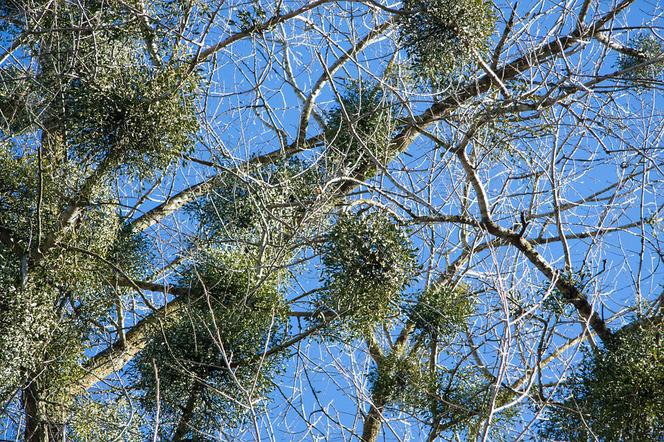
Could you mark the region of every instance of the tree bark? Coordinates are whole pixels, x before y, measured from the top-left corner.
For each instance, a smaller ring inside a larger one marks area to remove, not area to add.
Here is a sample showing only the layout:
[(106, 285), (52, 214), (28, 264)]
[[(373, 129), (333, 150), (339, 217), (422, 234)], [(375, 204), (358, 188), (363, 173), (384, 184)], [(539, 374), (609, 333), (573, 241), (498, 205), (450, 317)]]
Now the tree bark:
[(199, 391), (202, 384), (196, 383), (192, 386), (192, 390), (190, 394), (175, 432), (173, 438), (173, 442), (183, 441), (189, 431), (190, 424), (199, 395)]
[(362, 441), (365, 442), (375, 442), (377, 439), (381, 429), (382, 417), (384, 406), (382, 398), (375, 398), (374, 403), (372, 404), (363, 424)]
[(25, 416), (25, 435), (24, 440), (27, 442), (49, 442), (49, 434), (47, 422), (44, 419), (43, 410), (41, 410), (40, 397), (37, 385), (33, 383), (23, 391), (23, 397)]

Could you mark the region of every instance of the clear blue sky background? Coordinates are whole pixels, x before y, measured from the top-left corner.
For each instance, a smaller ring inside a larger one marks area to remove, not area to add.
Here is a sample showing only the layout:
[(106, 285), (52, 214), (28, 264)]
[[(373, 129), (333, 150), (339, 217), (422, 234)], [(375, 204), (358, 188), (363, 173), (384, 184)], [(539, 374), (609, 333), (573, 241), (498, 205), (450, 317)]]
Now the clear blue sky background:
[[(339, 374), (345, 369), (368, 373), (371, 365), (360, 343), (325, 345), (314, 339), (302, 342), (303, 356), (290, 359), (277, 383), (282, 389), (273, 391), (269, 415), (279, 440), (342, 440), (349, 437), (349, 431), (343, 437), (331, 423), (335, 421), (348, 428), (358, 428), (357, 389), (368, 388), (368, 380), (364, 377), (364, 385), (353, 385), (349, 378)], [(273, 150), (279, 145), (274, 134), (258, 124), (252, 108), (238, 112), (235, 108), (248, 104), (244, 91), (251, 90), (257, 79), (244, 76), (251, 71), (259, 71), (273, 61), (264, 50), (262, 56), (251, 56), (258, 48), (250, 40), (235, 43), (228, 51), (219, 54), (219, 68), (212, 78), (206, 117), (218, 123), (223, 142), (240, 160)], [(611, 295), (603, 298), (606, 317), (634, 303), (632, 276), (638, 263), (639, 237), (625, 232), (605, 236), (605, 254), (589, 257), (599, 263), (606, 259), (606, 270), (591, 283), (592, 289)], [(563, 198), (571, 201), (590, 194), (616, 181), (624, 170), (618, 166), (625, 161), (629, 171), (638, 166), (639, 157), (631, 151), (614, 156), (582, 179)], [(262, 83), (266, 99), (291, 137), (296, 133), (301, 107), (293, 90), (275, 75), (267, 75)], [(323, 72), (315, 54), (319, 47), (325, 48), (320, 55), (329, 65), (352, 42), (341, 40), (340, 47), (332, 54), (323, 42), (312, 42), (312, 47), (292, 47), (291, 59), (297, 79), (309, 78), (312, 84)], [(381, 40), (359, 56), (365, 70), (350, 66), (347, 72), (340, 72), (334, 77), (372, 80), (372, 75), (380, 76), (393, 52), (391, 40)], [(410, 166), (426, 169), (426, 165), (439, 160), (432, 155), (432, 143), (419, 139), (400, 160)], [(623, 14), (618, 22), (622, 26), (639, 26), (662, 8), (649, 2), (637, 2), (628, 15)], [(645, 294), (660, 293), (662, 280), (661, 259), (647, 261), (642, 273), (649, 276), (643, 283)], [(173, 182), (176, 189), (199, 181), (215, 171), (199, 166), (184, 167)], [(300, 281), (305, 291), (320, 286), (318, 260), (311, 260)], [(636, 106), (641, 99), (644, 106), (661, 110), (661, 95), (649, 92), (621, 103), (626, 109)], [(544, 12), (555, 7), (555, 2), (536, 3), (527, 1), (518, 5), (519, 14)], [(571, 244), (574, 264), (578, 266), (585, 260), (588, 241), (576, 241)], [(391, 423), (384, 428), (385, 440), (396, 440), (407, 431), (397, 423)], [(504, 177), (498, 164), (488, 187), (489, 192), (496, 192), (503, 187)], [(562, 269), (560, 244), (546, 247), (545, 256)], [(327, 86), (318, 100), (324, 110), (334, 106), (334, 92)], [(583, 155), (598, 148), (595, 141), (587, 135), (581, 143), (583, 149), (576, 154), (578, 160), (584, 160)], [(291, 397), (293, 385), (298, 389), (296, 404), (305, 404), (300, 410), (287, 407), (281, 393)], [(177, 225), (166, 219), (161, 228), (171, 226), (180, 231), (194, 230), (194, 225), (179, 219)], [(661, 145), (658, 133), (650, 133), (632, 141), (638, 145), (647, 141)], [(329, 18), (338, 26), (337, 36), (349, 30), (348, 23), (341, 16)], [(291, 34), (304, 33), (306, 24), (295, 21), (286, 25)], [(624, 114), (627, 132), (638, 133), (640, 122), (630, 122), (628, 109)], [(622, 221), (639, 219), (638, 205), (623, 214)], [(647, 211), (658, 205), (657, 195), (645, 194)], [(602, 208), (601, 203), (593, 208), (594, 214), (577, 212), (580, 218), (594, 219)], [(202, 143), (195, 155), (203, 159), (214, 159)], [(431, 102), (429, 96), (413, 105), (415, 111), (423, 109)], [(552, 20), (542, 16), (540, 23), (542, 33), (549, 29)], [(497, 252), (500, 259), (508, 258), (516, 252), (504, 248)], [(173, 257), (173, 250), (166, 247), (160, 252), (166, 262)], [(494, 362), (495, 352), (481, 350), (487, 363)], [(506, 227), (516, 220), (516, 214), (503, 214)], [(432, 204), (445, 208), (445, 201), (434, 195)], [(419, 258), (423, 264), (430, 258), (423, 247)], [(308, 133), (313, 136), (321, 129), (313, 122)], [(159, 194), (155, 201), (144, 204), (143, 211), (158, 204)], [(438, 181), (439, 186), (451, 186), (444, 175)], [(392, 172), (399, 175), (400, 163), (395, 161)], [(307, 420), (319, 428), (308, 429), (301, 413)], [(332, 362), (338, 371), (330, 373), (327, 369)], [(422, 282), (413, 285), (412, 290), (421, 289)], [(603, 137), (610, 147), (614, 139)], [(357, 344), (358, 350), (349, 354), (350, 348)], [(507, 12), (507, 5), (500, 3), (498, 7)], [(661, 171), (656, 170), (652, 172), (661, 180)], [(527, 420), (533, 414), (525, 412), (522, 417)], [(555, 236), (556, 231), (553, 225), (548, 233)], [(14, 436), (11, 431), (4, 436), (11, 440)], [(282, 50), (275, 45), (274, 50), (282, 56)], [(570, 324), (570, 335), (578, 327)], [(185, 241), (187, 237), (177, 234), (178, 240)], [(502, 31), (500, 20), (496, 35)], [(7, 45), (0, 35), (0, 45)], [(162, 192), (168, 191), (170, 186), (164, 186)], [(437, 268), (444, 271), (444, 262)], [(614, 68), (607, 62), (606, 69)], [(573, 56), (568, 62), (575, 64)], [(569, 27), (558, 34), (565, 34)], [(416, 245), (423, 245), (416, 238)]]

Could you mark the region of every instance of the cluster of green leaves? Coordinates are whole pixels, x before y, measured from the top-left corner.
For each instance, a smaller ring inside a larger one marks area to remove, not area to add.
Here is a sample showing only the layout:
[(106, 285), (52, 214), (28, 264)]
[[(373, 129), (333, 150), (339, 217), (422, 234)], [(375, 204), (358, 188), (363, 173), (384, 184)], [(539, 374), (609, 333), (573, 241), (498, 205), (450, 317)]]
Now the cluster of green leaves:
[(479, 427), (485, 416), (484, 412), (487, 406), (487, 399), (491, 384), (478, 366), (462, 366), (451, 370), (444, 370), (439, 374), (438, 387), (438, 395), (440, 399), (436, 405), (436, 411), (443, 424), (457, 431), (465, 433), (465, 440), (474, 440), (478, 437)]
[[(376, 365), (369, 376), (372, 388), (372, 397), (379, 398), (386, 408), (414, 414), (427, 419), (436, 419), (440, 425), (466, 435), (467, 440), (477, 439), (485, 415), (491, 383), (478, 368), (461, 366), (451, 370), (437, 366), (433, 372), (427, 363), (415, 353), (406, 354), (394, 352), (386, 356), (380, 355), (376, 361)], [(499, 407), (511, 399), (511, 392), (504, 391), (498, 394), (496, 403)], [(507, 421), (514, 416), (514, 412), (507, 411), (493, 417), (497, 420)]]
[(435, 284), (424, 291), (409, 310), (409, 317), (414, 323), (416, 330), (427, 337), (440, 339), (454, 334), (465, 324), (467, 319), (473, 312), (473, 298), (469, 288), (463, 285), (451, 286), (444, 284)]
[(78, 380), (85, 375), (85, 371), (80, 364), (84, 351), (85, 335), (80, 327), (76, 327), (76, 324), (64, 317), (55, 319), (52, 315), (49, 319), (54, 325), (45, 345), (41, 346), (37, 361), (41, 362), (33, 368), (24, 367), (30, 384), (31, 391), (39, 397), (41, 409), (45, 416), (49, 416), (49, 424), (64, 427), (69, 418), (70, 408), (72, 406)]
[[(542, 310), (560, 316), (568, 316), (574, 314), (574, 307), (559, 289), (555, 287), (551, 289), (549, 296), (545, 297), (542, 303)], [(575, 288), (579, 293), (583, 293), (589, 282), (590, 275), (583, 271), (571, 271), (569, 270), (559, 276), (567, 283), (566, 284)], [(541, 289), (541, 292), (545, 293), (549, 291), (549, 287)]]
[[(87, 253), (69, 250), (48, 253), (37, 266), (28, 267), (25, 281), (18, 265), (22, 258), (0, 249), (0, 273), (0, 365), (2, 369), (0, 380), (0, 398), (4, 399), (26, 380), (30, 379), (32, 389), (38, 393), (47, 414), (64, 422), (73, 398), (71, 389), (85, 373), (80, 364), (85, 348), (84, 344), (91, 333), (96, 332), (95, 324), (109, 322), (112, 307), (122, 293), (112, 283), (117, 269), (127, 275), (135, 276), (134, 269), (140, 267), (142, 273), (148, 269), (150, 256), (145, 239), (137, 234), (127, 238), (117, 230), (117, 217), (105, 210), (91, 210), (80, 219), (80, 226), (65, 238), (65, 243)], [(118, 249), (119, 244), (123, 244), (124, 257), (112, 252)], [(130, 266), (125, 259), (132, 259)]]
[[(661, 79), (664, 72), (664, 45), (657, 36), (649, 34), (640, 34), (630, 40), (629, 47), (644, 56), (638, 56), (621, 54), (617, 64), (620, 70), (631, 69), (626, 75), (627, 80), (639, 87), (647, 87), (653, 82)], [(651, 61), (656, 58), (660, 58), (654, 62)], [(638, 66), (644, 64), (646, 66)]]
[(359, 82), (355, 82), (347, 86), (346, 94), (342, 97), (339, 105), (327, 113), (326, 120), (325, 134), (328, 151), (327, 157), (331, 164), (327, 167), (333, 170), (339, 168), (349, 171), (367, 168), (369, 174), (376, 169), (376, 161), (384, 165), (391, 160), (390, 144), (391, 136), (395, 127), (393, 106), (388, 102), (382, 90), (377, 86)]
[[(117, 208), (117, 197), (109, 186), (109, 179), (124, 171), (144, 175), (162, 171), (182, 153), (192, 149), (197, 128), (194, 100), (197, 78), (179, 66), (174, 56), (166, 68), (146, 62), (144, 35), (134, 13), (140, 3), (136, 1), (90, 1), (83, 2), (11, 1), (0, 4), (0, 39), (35, 25), (37, 14), (40, 32), (26, 32), (22, 38), (25, 45), (16, 56), (33, 59), (40, 68), (3, 67), (0, 71), (0, 133), (11, 140), (0, 145), (0, 226), (10, 232), (14, 244), (0, 244), (0, 398), (3, 402), (29, 380), (32, 389), (38, 392), (46, 415), (63, 421), (72, 400), (70, 388), (82, 373), (80, 365), (86, 340), (111, 321), (113, 306), (127, 290), (114, 286), (118, 269), (123, 276), (142, 277), (149, 273), (151, 259), (145, 237), (124, 230)], [(63, 227), (60, 216), (77, 204), (74, 218)], [(56, 25), (58, 32), (44, 31)]]
[(110, 170), (122, 169), (146, 175), (165, 168), (180, 155), (193, 149), (197, 126), (194, 99), (197, 82), (191, 75), (187, 75), (183, 69), (167, 68), (156, 70), (133, 66), (121, 66), (116, 69), (107, 69), (103, 76), (99, 75), (92, 79), (82, 78), (71, 83), (67, 92), (64, 118), (67, 138), (71, 149), (83, 164), (99, 164), (105, 161), (110, 162), (105, 166)]
[(420, 78), (435, 85), (455, 72), (460, 70), (472, 63), (475, 57), (484, 54), (488, 47), (488, 41), (494, 30), (496, 19), (491, 2), (484, 0), (405, 0), (399, 15), (400, 40), (409, 55)]
[[(95, 168), (103, 162), (105, 173), (110, 174), (119, 170), (146, 175), (161, 171), (180, 155), (191, 150), (198, 127), (194, 99), (199, 79), (189, 66), (178, 62), (180, 54), (171, 54), (169, 63), (162, 66), (149, 63), (145, 47), (146, 34), (135, 17), (139, 2), (91, 1), (73, 5), (69, 2), (45, 8), (39, 17), (40, 26), (48, 28), (49, 24), (64, 23), (88, 23), (93, 29), (96, 23), (103, 24), (90, 35), (74, 30), (50, 34), (34, 42), (33, 50), (40, 63), (39, 71), (6, 68), (0, 71), (0, 111), (4, 117), (3, 130), (19, 131), (31, 127), (34, 132), (40, 129), (36, 122), (47, 128), (50, 141), (45, 140), (44, 146), (53, 156), (58, 149), (60, 158), (81, 161), (79, 166)], [(168, 8), (168, 0), (154, 3), (155, 8)], [(33, 14), (40, 9), (31, 5), (29, 9)], [(50, 40), (57, 38), (57, 45)]]
[[(0, 395), (11, 391), (28, 376), (47, 404), (66, 404), (70, 393), (68, 389), (83, 373), (79, 365), (84, 349), (83, 342), (96, 330), (93, 324), (108, 322), (114, 304), (124, 292), (113, 286), (115, 269), (124, 269), (122, 261), (116, 262), (115, 268), (110, 268), (106, 263), (89, 254), (72, 251), (47, 254), (39, 264), (27, 269), (25, 283), (20, 268), (21, 258), (3, 249), (0, 254), (0, 360), (3, 372), (0, 382)], [(101, 227), (97, 222), (81, 226), (89, 233), (100, 227), (99, 242), (76, 241), (83, 235), (70, 239), (72, 244), (110, 262), (114, 260), (108, 249), (118, 242), (111, 237), (116, 227), (111, 223)], [(133, 249), (128, 245), (125, 253), (136, 258), (131, 266), (143, 266), (143, 272), (148, 266), (149, 254)], [(131, 276), (132, 267), (126, 266), (123, 271)], [(109, 244), (101, 246), (106, 239)], [(113, 217), (105, 217), (113, 222)]]
[(651, 322), (643, 321), (626, 326), (614, 335), (614, 341), (607, 344), (605, 348), (586, 354), (577, 372), (567, 383), (561, 394), (563, 403), (548, 410), (548, 420), (542, 425), (542, 435), (550, 439), (577, 441), (597, 440), (614, 441), (620, 440), (661, 441), (664, 436), (664, 340), (662, 336), (661, 319)]
[[(128, 2), (113, 1), (59, 2), (37, 0), (35, 1), (11, 1), (4, 18), (16, 26), (18, 32), (25, 32), (28, 45), (28, 55), (34, 56), (39, 63), (39, 70), (8, 68), (9, 73), (16, 74), (11, 81), (24, 80), (21, 86), (27, 86), (23, 92), (30, 95), (35, 103), (40, 103), (40, 109), (33, 107), (32, 115), (37, 117), (32, 119), (31, 124), (47, 121), (48, 130), (53, 130), (55, 126), (54, 118), (63, 110), (62, 94), (70, 81), (104, 73), (104, 69), (109, 66), (128, 66), (127, 60), (133, 56), (135, 64), (138, 46), (136, 42), (140, 35), (137, 20), (125, 20), (129, 15)], [(71, 24), (71, 30), (62, 29), (58, 32), (29, 32), (37, 21), (43, 31), (52, 27), (61, 27), (63, 23)], [(95, 30), (91, 37), (89, 28), (105, 22), (99, 31)], [(79, 23), (86, 23), (86, 26), (79, 28)], [(40, 129), (33, 126), (34, 130)]]
[[(66, 205), (73, 202), (77, 191), (82, 187), (85, 180), (84, 174), (72, 164), (64, 164), (49, 158), (44, 158), (40, 167), (37, 153), (29, 150), (22, 150), (9, 143), (1, 143), (0, 148), (0, 210), (0, 223), (13, 232), (14, 240), (27, 249), (29, 244), (36, 247), (38, 238), (44, 239), (61, 227), (58, 221), (60, 214)], [(102, 183), (93, 183), (90, 193), (87, 197), (90, 209), (77, 224), (78, 228), (69, 239), (73, 241), (77, 235), (82, 242), (85, 235), (87, 241), (97, 241), (101, 247), (108, 245), (108, 238), (98, 238), (99, 234), (106, 231), (86, 228), (87, 223), (96, 223), (96, 229), (102, 224), (117, 223), (118, 219), (104, 203), (108, 201), (110, 189)]]
[(124, 225), (119, 230), (119, 232), (109, 248), (106, 257), (113, 267), (127, 277), (139, 279), (145, 278), (150, 274), (151, 270), (150, 262), (154, 257), (151, 243), (143, 233), (133, 231), (129, 225)]
[[(9, 393), (26, 374), (36, 368), (35, 362), (41, 359), (46, 346), (50, 341), (51, 332), (59, 322), (54, 305), (57, 294), (57, 288), (50, 278), (47, 284), (42, 284), (42, 279), (49, 274), (42, 268), (32, 269), (28, 258), (31, 251), (31, 233), (38, 229), (36, 216), (37, 206), (37, 188), (36, 160), (28, 155), (21, 157), (14, 156), (9, 146), (5, 144), (0, 151), (0, 225), (5, 226), (12, 232), (12, 244), (0, 244), (0, 368), (0, 398), (5, 399), (4, 394)], [(49, 217), (53, 218), (51, 194), (43, 195), (43, 203), (42, 209), (45, 220)], [(42, 226), (44, 235), (52, 230), (52, 224), (45, 221)]]
[(315, 223), (309, 218), (314, 217), (318, 219), (322, 213), (312, 210), (316, 202), (318, 187), (321, 181), (321, 174), (315, 167), (299, 159), (293, 158), (280, 164), (273, 163), (244, 172), (228, 170), (220, 175), (213, 189), (201, 199), (188, 206), (188, 211), (199, 220), (207, 240), (217, 244), (231, 244), (249, 247), (259, 245), (264, 246), (265, 238), (271, 246), (276, 247), (293, 237), (301, 238), (307, 234)]
[(29, 280), (25, 285), (21, 283), (20, 261), (0, 247), (0, 401), (5, 401), (14, 393), (16, 386), (22, 382), (28, 374), (37, 368), (36, 362), (42, 359), (45, 346), (50, 342), (51, 334), (58, 324), (52, 307), (55, 296), (53, 288), (49, 287), (42, 287)]
[(140, 442), (145, 440), (145, 436), (141, 431), (141, 425), (147, 424), (134, 409), (131, 403), (124, 397), (103, 400), (88, 398), (78, 398), (72, 405), (70, 412), (71, 416), (67, 426), (69, 439), (81, 442), (94, 442), (102, 440), (114, 440), (126, 442)]
[(402, 230), (386, 216), (380, 213), (373, 212), (361, 214), (348, 213), (340, 215), (335, 224), (326, 236), (326, 240), (322, 248), (322, 261), (324, 265), (324, 289), (318, 299), (321, 310), (338, 316), (341, 323), (346, 326), (347, 330), (355, 334), (364, 334), (374, 326), (400, 314), (400, 300), (402, 291), (413, 279), (417, 270), (416, 258), (411, 243)]
[(242, 9), (237, 12), (237, 20), (230, 20), (228, 24), (238, 27), (240, 31), (244, 32), (253, 31), (266, 20), (267, 14), (263, 8), (255, 4), (251, 9)]
[(370, 373), (369, 377), (372, 387), (372, 394), (374, 398), (380, 398), (386, 405), (404, 410), (429, 410), (432, 398), (436, 394), (437, 384), (436, 375), (431, 373), (426, 365), (414, 355), (410, 355), (393, 352), (386, 356), (380, 356), (376, 362), (376, 369)]
[[(75, 227), (65, 232), (59, 232), (58, 216), (77, 179), (76, 173), (63, 173), (64, 168), (56, 167), (45, 160), (41, 172), (42, 186), (40, 191), (37, 158), (28, 151), (17, 157), (7, 145), (0, 153), (0, 224), (12, 232), (13, 244), (0, 244), (0, 365), (3, 371), (0, 377), (0, 391), (10, 391), (35, 369), (40, 374), (32, 376), (45, 398), (64, 394), (60, 387), (72, 380), (83, 348), (81, 344), (91, 330), (92, 319), (98, 323), (108, 319), (109, 310), (118, 295), (111, 282), (118, 269), (128, 275), (137, 276), (148, 269), (151, 257), (144, 237), (122, 232), (120, 218), (111, 205), (105, 204), (111, 193), (102, 186), (91, 197), (90, 206), (78, 217)], [(57, 233), (59, 245), (41, 255), (36, 254), (39, 244)], [(45, 366), (37, 367), (37, 361), (49, 361)]]
[(129, 278), (141, 280), (149, 277), (152, 273), (154, 254), (152, 244), (144, 234), (132, 232), (129, 228), (120, 224), (117, 217), (107, 213), (107, 219), (115, 222), (106, 226), (104, 230), (100, 229), (100, 238), (107, 242), (102, 249), (90, 239), (88, 241), (90, 245), (86, 250), (95, 252), (95, 257), (81, 252), (67, 254), (62, 258), (71, 262), (68, 266), (70, 275), (76, 276), (68, 282), (73, 296), (72, 300), (77, 309), (75, 317), (80, 328), (85, 328), (95, 321), (108, 320), (110, 309), (117, 303), (121, 303), (123, 296), (135, 291), (132, 287), (122, 287), (116, 283), (120, 279)]
[(191, 294), (186, 307), (170, 318), (166, 318), (162, 327), (155, 329), (149, 344), (138, 357), (136, 364), (139, 375), (138, 386), (144, 391), (143, 404), (150, 410), (156, 410), (158, 396), (166, 427), (177, 422), (193, 393), (191, 425), (196, 428), (204, 429), (223, 421), (228, 424), (242, 418), (245, 404), (253, 404), (268, 393), (272, 385), (271, 380), (279, 366), (279, 353), (263, 358), (259, 357), (267, 347), (280, 341), (287, 312), (283, 297), (279, 290), (279, 276), (274, 272), (265, 273), (256, 268), (256, 257), (246, 253), (217, 248), (204, 251), (196, 262), (185, 270), (181, 285), (190, 287)]
[[(9, 143), (1, 143), (0, 148), (0, 224), (12, 229), (18, 233), (26, 233), (32, 231), (30, 219), (34, 224), (33, 216), (36, 209), (35, 202), (35, 192), (37, 181), (35, 162), (35, 157), (13, 155)], [(20, 238), (14, 238), (17, 243), (20, 239), (27, 241), (28, 235), (22, 234)]]

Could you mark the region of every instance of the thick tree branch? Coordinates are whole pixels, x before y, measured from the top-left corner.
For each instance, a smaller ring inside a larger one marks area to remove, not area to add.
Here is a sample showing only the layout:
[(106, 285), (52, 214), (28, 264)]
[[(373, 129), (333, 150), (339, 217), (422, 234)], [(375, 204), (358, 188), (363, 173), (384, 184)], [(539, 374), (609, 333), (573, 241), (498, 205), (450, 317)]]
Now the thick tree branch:
[[(475, 191), (477, 197), (483, 225), (489, 233), (506, 241), (514, 246), (523, 253), (530, 262), (552, 282), (561, 293), (564, 300), (574, 305), (581, 318), (591, 327), (604, 342), (608, 342), (613, 336), (605, 322), (594, 310), (587, 298), (573, 282), (568, 280), (548, 263), (544, 259), (535, 249), (532, 243), (515, 232), (501, 227), (492, 221), (487, 195), (482, 184), (468, 158), (465, 151), (465, 143), (455, 150), (457, 157), (462, 165), (468, 179)], [(473, 134), (471, 130), (466, 135), (466, 139)]]
[[(214, 175), (199, 183), (195, 184), (180, 191), (162, 203), (146, 212), (131, 222), (130, 224), (133, 231), (138, 232), (144, 231), (175, 212), (202, 195), (214, 188), (219, 178), (219, 175)], [(261, 155), (252, 158), (246, 161), (232, 170), (236, 173), (241, 173), (243, 169), (248, 169), (252, 166), (269, 164), (278, 159), (287, 159), (300, 152), (307, 149), (321, 141), (323, 137), (318, 135), (308, 139), (300, 145), (293, 143), (285, 149), (280, 149)], [(208, 166), (215, 166), (211, 162)]]
[(126, 332), (124, 341), (118, 340), (110, 346), (90, 359), (83, 367), (87, 374), (77, 381), (76, 387), (86, 390), (92, 387), (98, 382), (104, 380), (114, 373), (118, 372), (143, 349), (151, 337), (151, 333), (157, 328), (168, 315), (176, 314), (187, 302), (186, 297), (180, 297), (168, 303), (144, 319), (136, 323), (130, 330)]
[(315, 8), (331, 1), (332, 0), (315, 0), (300, 8), (294, 10), (288, 13), (282, 14), (278, 11), (274, 16), (262, 23), (256, 25), (250, 28), (234, 34), (217, 43), (200, 50), (191, 61), (192, 68), (206, 60), (216, 53), (236, 42), (257, 33), (265, 31), (278, 24), (300, 15)]

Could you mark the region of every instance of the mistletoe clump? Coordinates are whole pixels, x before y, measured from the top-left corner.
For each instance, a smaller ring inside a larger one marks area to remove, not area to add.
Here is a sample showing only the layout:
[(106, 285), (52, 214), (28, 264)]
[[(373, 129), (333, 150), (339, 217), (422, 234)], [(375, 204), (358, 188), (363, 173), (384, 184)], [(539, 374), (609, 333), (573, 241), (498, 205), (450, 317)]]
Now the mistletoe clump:
[(327, 235), (322, 257), (325, 282), (324, 290), (319, 300), (321, 308), (338, 316), (354, 332), (363, 333), (373, 326), (397, 315), (399, 311), (399, 300), (402, 291), (413, 278), (417, 267), (412, 246), (402, 231), (387, 217), (379, 213), (363, 214), (342, 214)]
[(138, 416), (130, 401), (126, 397), (98, 398), (79, 397), (71, 406), (71, 420), (68, 424), (69, 439), (84, 442), (90, 442), (102, 440), (120, 440), (126, 442), (139, 442), (145, 440), (145, 434), (141, 433), (141, 425), (146, 425), (146, 418)]
[(410, 311), (410, 316), (419, 332), (428, 337), (443, 337), (451, 335), (459, 329), (473, 312), (473, 304), (470, 292), (467, 287), (460, 285), (455, 287), (444, 284), (435, 284), (424, 291)]
[(359, 170), (364, 169), (375, 170), (376, 161), (385, 165), (390, 159), (390, 145), (391, 135), (394, 129), (393, 109), (386, 101), (382, 90), (378, 87), (359, 82), (349, 86), (346, 94), (338, 105), (327, 114), (325, 134), (331, 162), (342, 168), (349, 170)]
[(441, 76), (445, 77), (471, 63), (475, 57), (485, 52), (488, 47), (488, 40), (493, 32), (496, 20), (491, 3), (484, 0), (405, 0), (400, 14), (400, 38), (420, 77), (425, 80), (436, 82)]
[[(37, 174), (36, 159), (28, 155), (19, 156), (12, 153), (12, 146), (8, 143), (0, 143), (0, 225), (10, 227), (16, 232), (30, 232), (30, 222), (34, 222), (33, 216), (36, 211), (36, 194)], [(21, 240), (27, 244), (28, 236), (23, 234), (21, 238), (13, 238), (15, 242)]]
[[(279, 280), (273, 271), (268, 277), (257, 270), (255, 258), (244, 253), (219, 249), (206, 251), (197, 260), (196, 264), (186, 269), (182, 283), (192, 289), (189, 301), (182, 312), (154, 332), (154, 338), (138, 358), (137, 366), (140, 377), (138, 384), (145, 393), (143, 400), (147, 409), (156, 410), (158, 396), (162, 412), (174, 423), (188, 410), (191, 427), (206, 428), (222, 421), (237, 423), (242, 419), (246, 404), (254, 404), (267, 395), (273, 385), (271, 381), (278, 367), (279, 353), (260, 358), (266, 348), (276, 343), (282, 338), (286, 315), (286, 307), (278, 287)], [(157, 377), (159, 381), (159, 396), (157, 392)]]
[(372, 386), (372, 396), (380, 399), (384, 404), (406, 410), (426, 410), (429, 406), (432, 398), (436, 391), (436, 380), (427, 369), (427, 365), (418, 360), (416, 356), (392, 352), (390, 355), (378, 357), (376, 368), (368, 375)]
[(53, 332), (58, 327), (58, 322), (55, 318), (53, 306), (55, 296), (54, 291), (36, 287), (31, 283), (22, 286), (16, 270), (0, 256), (0, 310), (0, 399), (3, 403), (11, 397), (19, 386), (26, 381), (27, 375), (38, 368), (37, 363), (41, 358)]
[[(631, 69), (625, 76), (628, 80), (637, 86), (642, 87), (646, 87), (651, 83), (661, 78), (664, 71), (664, 44), (661, 43), (658, 38), (652, 35), (641, 34), (631, 39), (629, 47), (640, 55), (621, 54), (618, 63), (618, 67), (622, 70)], [(649, 62), (656, 58), (660, 60), (653, 62)], [(638, 66), (642, 64), (646, 64), (643, 66)]]
[(629, 325), (617, 333), (604, 349), (586, 355), (577, 373), (565, 388), (566, 397), (560, 407), (553, 408), (550, 412), (550, 418), (543, 427), (543, 434), (551, 439), (581, 440), (598, 439), (607, 441), (620, 440), (661, 441), (664, 436), (664, 351), (664, 343), (660, 320)]
[(247, 172), (227, 171), (222, 174), (212, 190), (198, 201), (189, 205), (187, 209), (200, 223), (206, 234), (206, 240), (219, 244), (229, 244), (245, 246), (256, 245), (265, 237), (271, 245), (276, 245), (293, 236), (301, 237), (306, 235), (307, 229), (300, 226), (312, 222), (304, 216), (315, 217), (321, 215), (310, 209), (317, 199), (317, 188), (321, 181), (319, 171), (313, 166), (295, 157), (280, 164), (274, 164), (253, 168)]
[[(105, 256), (117, 232), (117, 217), (110, 205), (93, 205), (80, 215), (74, 228), (61, 237), (67, 248), (54, 248), (45, 251), (40, 260), (34, 260), (39, 238), (43, 242), (59, 228), (57, 222), (62, 203), (62, 188), (69, 184), (64, 180), (58, 181), (60, 188), (52, 184), (55, 180), (47, 163), (43, 166), (44, 191), (38, 196), (37, 163), (32, 155), (27, 154), (20, 158), (14, 156), (9, 147), (0, 154), (0, 199), (0, 225), (7, 226), (9, 240), (0, 243), (0, 368), (0, 400), (6, 393), (14, 391), (29, 375), (35, 379), (34, 372), (40, 373), (39, 381), (41, 389), (52, 367), (60, 363), (63, 358), (71, 358), (78, 354), (74, 343), (79, 342), (82, 334), (91, 323), (85, 322), (91, 310), (104, 314), (114, 297), (102, 293), (106, 279), (102, 277), (105, 266), (91, 255)], [(74, 306), (76, 314), (70, 314), (69, 306)], [(38, 367), (38, 361), (51, 361)], [(41, 228), (39, 232), (34, 229), (38, 224)]]
[[(83, 354), (83, 340), (96, 328), (95, 324), (106, 320), (118, 295), (117, 288), (109, 286), (110, 276), (116, 273), (95, 257), (77, 250), (85, 250), (103, 258), (109, 258), (109, 246), (112, 242), (116, 218), (102, 213), (88, 213), (80, 219), (81, 223), (78, 228), (65, 237), (71, 247), (76, 247), (77, 251), (50, 250), (37, 265), (16, 255), (16, 251), (0, 247), (0, 399), (13, 391), (29, 378), (33, 389), (59, 414), (66, 405), (70, 387), (81, 374), (79, 362)], [(98, 241), (91, 241), (88, 235), (93, 229), (99, 233)], [(130, 250), (126, 250), (129, 256), (139, 256)], [(104, 214), (107, 222), (101, 223)], [(132, 272), (127, 267), (127, 275)]]
[(170, 68), (156, 71), (130, 66), (108, 70), (92, 78), (82, 77), (72, 82), (67, 92), (64, 116), (68, 143), (78, 159), (85, 165), (104, 164), (108, 172), (118, 169), (149, 176), (156, 170), (162, 170), (181, 154), (188, 152), (193, 148), (197, 124), (194, 102), (196, 83), (192, 77), (184, 75), (180, 69)]

